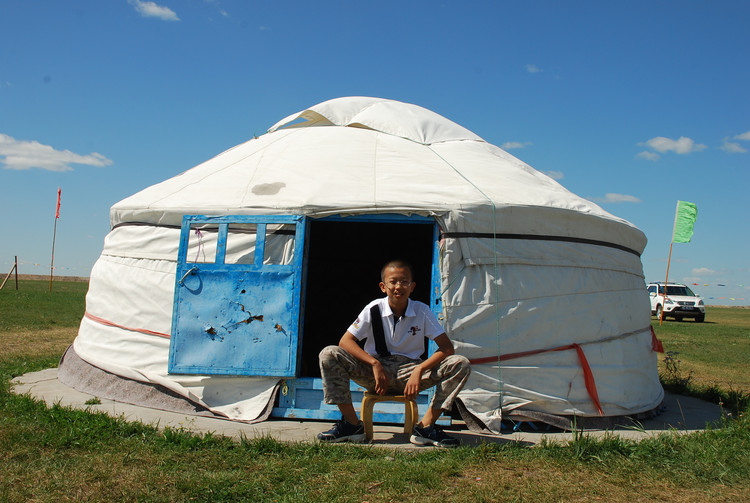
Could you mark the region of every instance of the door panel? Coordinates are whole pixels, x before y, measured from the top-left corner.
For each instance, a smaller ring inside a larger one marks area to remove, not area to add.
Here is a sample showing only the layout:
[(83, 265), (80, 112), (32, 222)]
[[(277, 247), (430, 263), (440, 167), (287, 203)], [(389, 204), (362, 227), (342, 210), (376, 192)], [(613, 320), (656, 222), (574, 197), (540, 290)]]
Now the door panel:
[(305, 222), (302, 216), (233, 216), (221, 217), (185, 216), (183, 223), (176, 277), (169, 369), (170, 373), (254, 375), (292, 377), (297, 373), (298, 346), (301, 339), (300, 312), (303, 254), (305, 239)]

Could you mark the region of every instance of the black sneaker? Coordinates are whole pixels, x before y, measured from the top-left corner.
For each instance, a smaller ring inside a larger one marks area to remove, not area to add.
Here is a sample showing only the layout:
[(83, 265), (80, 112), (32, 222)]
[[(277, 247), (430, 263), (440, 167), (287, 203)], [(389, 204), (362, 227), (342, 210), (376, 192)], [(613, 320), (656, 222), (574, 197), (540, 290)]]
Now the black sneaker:
[(413, 433), (410, 438), (410, 442), (417, 445), (432, 445), (440, 447), (456, 447), (461, 443), (457, 438), (447, 435), (440, 426), (436, 425), (428, 427), (421, 427), (415, 425)]
[(336, 422), (330, 430), (320, 433), (317, 436), (318, 440), (332, 443), (349, 441), (352, 442), (363, 442), (366, 437), (363, 424), (361, 422), (357, 425), (352, 425), (342, 418), (342, 419)]

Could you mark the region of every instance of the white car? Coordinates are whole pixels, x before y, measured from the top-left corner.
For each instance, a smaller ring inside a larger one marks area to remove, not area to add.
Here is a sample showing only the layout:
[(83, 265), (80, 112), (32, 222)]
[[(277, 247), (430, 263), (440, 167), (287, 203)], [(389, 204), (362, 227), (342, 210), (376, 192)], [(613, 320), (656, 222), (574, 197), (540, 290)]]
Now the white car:
[(705, 306), (703, 300), (697, 295), (686, 285), (674, 283), (668, 283), (666, 286), (666, 297), (664, 294), (664, 282), (655, 282), (648, 285), (651, 307), (651, 311), (659, 320), (664, 312), (664, 319), (671, 317), (681, 322), (683, 318), (692, 318), (697, 322), (703, 322), (705, 319)]

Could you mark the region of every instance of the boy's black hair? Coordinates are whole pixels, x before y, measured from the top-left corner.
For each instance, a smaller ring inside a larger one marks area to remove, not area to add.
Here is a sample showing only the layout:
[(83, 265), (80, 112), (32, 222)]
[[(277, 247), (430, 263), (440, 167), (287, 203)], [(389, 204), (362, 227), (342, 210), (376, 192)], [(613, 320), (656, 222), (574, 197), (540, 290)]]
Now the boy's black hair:
[(410, 275), (412, 280), (414, 279), (414, 272), (413, 268), (411, 264), (404, 260), (400, 259), (391, 260), (384, 265), (381, 270), (381, 281), (384, 281), (385, 273), (386, 269), (391, 268), (403, 268), (408, 269)]

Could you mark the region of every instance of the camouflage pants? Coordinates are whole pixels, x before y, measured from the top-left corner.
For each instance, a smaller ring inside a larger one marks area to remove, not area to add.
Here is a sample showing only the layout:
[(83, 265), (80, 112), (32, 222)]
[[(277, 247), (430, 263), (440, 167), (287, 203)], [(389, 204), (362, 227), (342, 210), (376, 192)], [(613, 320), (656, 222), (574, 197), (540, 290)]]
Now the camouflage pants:
[[(358, 360), (339, 346), (328, 346), (321, 351), (319, 358), (324, 394), (324, 401), (328, 404), (345, 404), (352, 403), (350, 388), (350, 379), (369, 391), (374, 392), (375, 380), (371, 366)], [(452, 407), (453, 401), (466, 382), (471, 371), (470, 363), (464, 356), (450, 355), (437, 366), (423, 373), (421, 378), (420, 391), (437, 386), (430, 407), (447, 410)], [(414, 369), (421, 362), (401, 355), (391, 355), (387, 357), (375, 357), (381, 362), (388, 377), (389, 387), (387, 394), (402, 394), (406, 384)]]

